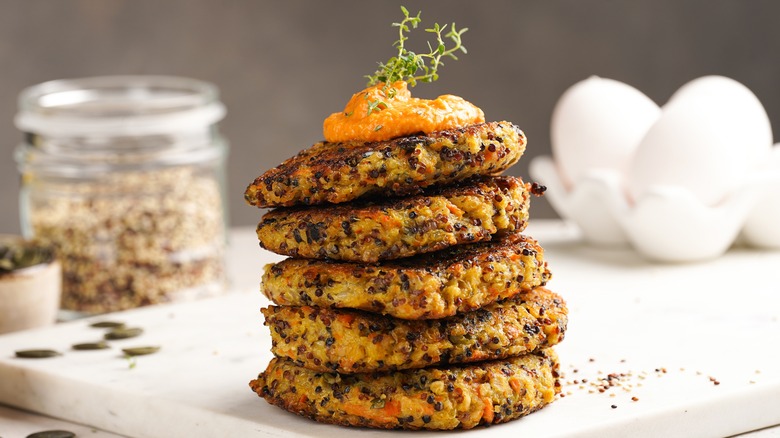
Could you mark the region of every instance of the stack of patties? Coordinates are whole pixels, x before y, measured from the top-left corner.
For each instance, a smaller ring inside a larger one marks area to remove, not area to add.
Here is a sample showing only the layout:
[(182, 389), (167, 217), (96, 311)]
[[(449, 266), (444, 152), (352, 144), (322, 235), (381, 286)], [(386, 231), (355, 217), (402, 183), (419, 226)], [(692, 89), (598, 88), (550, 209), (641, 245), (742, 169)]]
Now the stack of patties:
[(292, 257), (266, 268), (262, 284), (263, 291), (276, 305), (261, 309), (272, 336), (274, 360), (249, 386), (268, 402), (317, 421), (354, 426), (414, 429), (453, 429), (509, 421), (539, 409), (553, 401), (559, 389), (557, 357), (550, 347), (563, 340), (568, 315), (563, 299), (543, 287), (550, 277), (541, 247), (534, 240), (521, 234), (527, 223), (531, 186), (515, 176), (495, 176), (517, 162), (525, 149), (526, 139), (518, 127), (508, 122), (494, 122), (380, 142), (318, 143), (256, 179), (246, 190), (246, 201), (259, 207), (277, 207), (263, 217), (256, 231), (262, 247)]

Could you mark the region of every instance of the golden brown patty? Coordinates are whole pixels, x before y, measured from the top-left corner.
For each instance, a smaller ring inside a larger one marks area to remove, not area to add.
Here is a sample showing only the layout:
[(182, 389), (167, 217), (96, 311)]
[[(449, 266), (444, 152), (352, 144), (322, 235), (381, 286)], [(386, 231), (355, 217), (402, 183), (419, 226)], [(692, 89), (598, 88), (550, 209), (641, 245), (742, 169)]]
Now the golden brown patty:
[(532, 291), (521, 293), (511, 299), (491, 304), (480, 309), (446, 318), (433, 320), (403, 320), (360, 311), (303, 306), (272, 306), (262, 309), (266, 325), (270, 327), (272, 342), (272, 351), (276, 356), (290, 358), (303, 367), (318, 371), (334, 371), (344, 374), (421, 368), (433, 365), (471, 362), (515, 356), (555, 345), (563, 339), (567, 323), (567, 310), (564, 302), (558, 295), (544, 288), (537, 288)]
[(267, 213), (257, 227), (257, 233), (261, 246), (279, 254), (305, 258), (334, 259), (370, 263), (440, 250), (453, 245), (490, 240), (493, 234), (501, 235), (524, 229), (528, 220), (529, 188), (519, 177), (482, 177), (443, 188), (430, 189), (424, 194), (411, 197), (368, 201), (361, 201), (333, 206), (280, 208)]
[(359, 309), (384, 314), (403, 319), (435, 319), (473, 310), (501, 299), (509, 298), (522, 291), (546, 284), (551, 276), (543, 257), (543, 250), (536, 241), (519, 233), (512, 233), (492, 241), (454, 246), (440, 251), (373, 265), (345, 262), (291, 258), (266, 267), (262, 282), (263, 293), (275, 303), (284, 306), (312, 306)]
[(381, 142), (318, 143), (260, 176), (246, 189), (245, 198), (248, 203), (260, 207), (273, 207), (347, 202), (362, 196), (379, 193), (390, 195), (418, 194), (424, 187), (447, 184), (474, 176), (498, 174), (518, 161), (525, 149), (526, 138), (518, 127), (508, 122), (491, 122), (424, 135), (404, 137)]
[(521, 417), (537, 410), (552, 402), (560, 389), (557, 357), (551, 348), (539, 352), (509, 359), (480, 363), (469, 366), (456, 366), (377, 374), (340, 375), (333, 373), (321, 373), (298, 366), (286, 359), (273, 359), (266, 370), (250, 383), (252, 390), (272, 404), (294, 413), (325, 423), (391, 429), (432, 429), (437, 430), (470, 429), (480, 425), (502, 423)]

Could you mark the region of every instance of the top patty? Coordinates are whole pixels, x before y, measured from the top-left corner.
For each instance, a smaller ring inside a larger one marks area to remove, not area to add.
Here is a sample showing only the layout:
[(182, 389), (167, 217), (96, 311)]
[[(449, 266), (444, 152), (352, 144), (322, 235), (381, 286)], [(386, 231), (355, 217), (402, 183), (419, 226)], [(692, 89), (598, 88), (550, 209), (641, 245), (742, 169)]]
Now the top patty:
[(526, 138), (518, 127), (508, 122), (490, 122), (416, 136), (402, 137), (387, 141), (366, 143), (360, 142), (336, 143), (320, 142), (305, 150), (255, 179), (246, 189), (245, 198), (248, 203), (260, 207), (273, 207), (347, 202), (369, 194), (405, 195), (419, 193), (421, 189), (433, 185), (443, 185), (478, 175), (492, 175), (500, 173), (517, 162), (525, 150)]
[(257, 234), (262, 247), (279, 254), (305, 258), (332, 259), (371, 263), (436, 251), (455, 245), (490, 240), (493, 235), (502, 235), (524, 229), (528, 220), (529, 188), (519, 177), (481, 177), (449, 186), (429, 189), (424, 194), (410, 197), (368, 201), (362, 200), (334, 206), (323, 206), (280, 208), (267, 213), (258, 225)]

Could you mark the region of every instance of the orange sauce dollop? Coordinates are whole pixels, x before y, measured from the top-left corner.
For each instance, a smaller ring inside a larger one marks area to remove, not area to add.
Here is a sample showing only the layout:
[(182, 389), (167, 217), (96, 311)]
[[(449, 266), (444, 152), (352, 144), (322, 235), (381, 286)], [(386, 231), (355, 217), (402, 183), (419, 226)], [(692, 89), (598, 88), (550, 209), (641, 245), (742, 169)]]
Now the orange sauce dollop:
[[(369, 87), (353, 95), (342, 112), (334, 113), (325, 119), (323, 129), (325, 140), (329, 142), (362, 141), (366, 142), (381, 141), (422, 132), (427, 134), (435, 131), (449, 129), (486, 121), (482, 110), (458, 96), (444, 95), (432, 100), (413, 98), (405, 81), (398, 81), (391, 85), (392, 90), (383, 91), (384, 83)], [(382, 101), (369, 115), (369, 103), (375, 101)]]

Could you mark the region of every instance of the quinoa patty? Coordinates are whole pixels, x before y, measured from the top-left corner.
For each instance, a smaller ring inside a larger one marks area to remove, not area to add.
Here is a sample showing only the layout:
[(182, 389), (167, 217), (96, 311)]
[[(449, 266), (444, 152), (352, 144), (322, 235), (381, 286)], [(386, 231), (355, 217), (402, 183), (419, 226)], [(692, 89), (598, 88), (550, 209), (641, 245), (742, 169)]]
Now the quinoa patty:
[(286, 359), (273, 359), (266, 370), (249, 383), (252, 390), (272, 404), (296, 414), (322, 422), (341, 425), (390, 429), (431, 429), (436, 430), (469, 429), (482, 425), (501, 423), (522, 417), (551, 403), (560, 390), (557, 356), (551, 348), (533, 354), (471, 365), (376, 374), (339, 375), (334, 373), (321, 373), (303, 368)]
[(276, 356), (290, 358), (303, 367), (322, 372), (333, 371), (344, 374), (421, 368), (433, 365), (462, 363), (504, 358), (527, 353), (554, 345), (563, 340), (567, 322), (567, 311), (565, 303), (557, 294), (541, 287), (517, 295), (511, 299), (491, 304), (480, 309), (446, 318), (433, 320), (402, 320), (361, 311), (304, 306), (271, 306), (262, 310), (272, 338), (272, 351)]
[(430, 319), (441, 318), (477, 309), (498, 300), (509, 298), (522, 291), (546, 284), (551, 276), (543, 257), (543, 250), (536, 241), (519, 233), (511, 233), (492, 241), (454, 246), (440, 251), (373, 265), (345, 262), (291, 258), (266, 267), (262, 282), (263, 293), (276, 304), (284, 306), (312, 306), (360, 309), (404, 319)]
[(403, 198), (377, 199), (333, 206), (279, 208), (266, 213), (257, 227), (257, 234), (262, 247), (277, 253), (294, 257), (344, 260), (368, 263), (411, 256), (443, 249), (453, 245), (490, 240), (493, 234), (501, 235), (524, 229), (528, 220), (529, 188), (519, 177), (483, 177), (440, 188), (429, 189), (422, 195)]
[(493, 175), (501, 172), (517, 162), (525, 150), (526, 138), (518, 127), (508, 122), (490, 122), (422, 135), (405, 137), (379, 142), (318, 143), (258, 177), (246, 190), (245, 198), (248, 203), (260, 207), (274, 207), (347, 202), (369, 194), (405, 195), (419, 193), (422, 188), (434, 185), (443, 185), (478, 175)]

